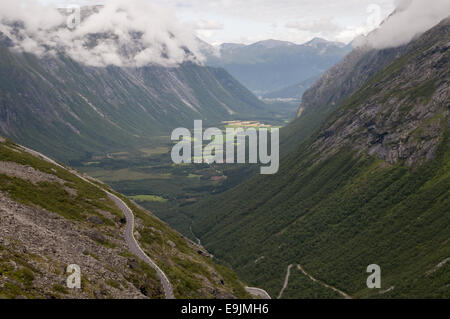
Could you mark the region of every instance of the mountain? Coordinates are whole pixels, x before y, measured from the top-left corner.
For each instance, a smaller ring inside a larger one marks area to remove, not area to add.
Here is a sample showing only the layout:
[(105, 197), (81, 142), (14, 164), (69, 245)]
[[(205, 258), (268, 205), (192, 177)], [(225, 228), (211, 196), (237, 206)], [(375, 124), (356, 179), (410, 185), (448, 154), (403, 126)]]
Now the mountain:
[[(257, 95), (264, 95), (281, 90), (312, 78), (317, 78), (330, 67), (339, 62), (352, 48), (341, 43), (331, 42), (321, 39), (315, 39), (302, 45), (284, 41), (272, 40), (261, 41), (250, 45), (236, 44), (223, 44), (218, 49), (220, 55), (216, 54), (212, 55), (203, 49), (204, 54), (207, 58), (206, 64), (211, 66), (222, 67)], [(290, 98), (296, 96), (299, 92), (295, 92)]]
[(291, 47), (295, 46), (295, 44), (291, 42), (269, 39), (269, 40), (260, 41), (255, 43), (250, 46), (254, 48), (267, 49), (271, 49), (280, 48)]
[[(351, 52), (339, 63), (332, 67), (327, 71), (305, 91), (301, 99), (301, 104), (297, 114), (297, 118), (282, 130), (281, 148), (284, 154), (291, 150), (311, 136), (330, 115), (335, 111), (337, 107), (359, 89), (372, 77), (402, 55), (408, 46), (404, 46), (382, 49), (375, 49), (369, 46), (362, 46), (356, 48)], [(302, 88), (306, 86), (302, 84)]]
[(270, 116), (265, 105), (223, 69), (202, 66), (187, 62), (175, 67), (166, 67), (154, 65), (139, 68), (111, 67), (91, 67), (77, 62), (63, 54), (53, 57), (39, 58), (35, 55), (13, 51), (8, 46), (8, 39), (3, 36), (0, 45), (0, 133), (20, 143), (43, 152), (65, 162), (83, 159), (112, 150), (120, 150), (141, 143), (148, 142), (148, 136), (167, 135), (176, 127), (190, 127), (195, 119), (202, 119), (209, 124), (215, 124), (224, 120)]
[[(334, 107), (313, 133), (298, 132), (304, 140), (281, 160), (279, 174), (272, 176), (257, 176), (233, 189), (192, 207), (185, 212), (194, 217), (193, 231), (209, 251), (232, 266), (242, 278), (267, 290), (273, 296), (278, 295), (282, 288), (288, 266), (294, 265), (284, 298), (336, 297), (349, 296), (355, 298), (449, 298), (449, 224), (450, 150), (449, 146), (450, 106), (450, 18), (442, 22), (404, 47), (385, 51), (355, 51), (340, 65), (330, 70), (304, 97), (305, 111), (328, 107), (324, 103), (336, 103)], [(381, 267), (382, 289), (367, 289), (367, 267), (374, 263)]]
[(341, 47), (345, 47), (345, 44), (338, 42), (332, 41), (328, 41), (324, 39), (316, 37), (304, 44), (307, 46), (313, 47), (316, 48), (322, 48), (332, 46)]
[[(123, 200), (135, 216), (134, 237), (145, 252), (166, 276), (176, 298), (249, 298), (243, 285), (227, 267), (216, 265), (203, 248), (189, 241), (156, 218), (102, 183), (55, 163), (39, 154), (0, 137), (0, 298), (146, 298), (157, 299), (165, 297), (165, 288), (161, 283), (159, 273), (132, 251), (126, 238), (132, 220), (124, 214), (118, 202)], [(69, 264), (77, 264), (81, 270), (81, 289), (68, 289), (66, 285), (67, 274), (66, 269)]]
[(318, 79), (318, 77), (311, 78), (291, 86), (287, 87), (277, 91), (268, 93), (263, 95), (263, 99), (291, 99), (297, 101), (301, 101), (302, 97), (306, 90), (308, 90)]
[(237, 43), (224, 43), (219, 46), (219, 48), (220, 50), (229, 51), (236, 49), (238, 49), (246, 46), (245, 44)]

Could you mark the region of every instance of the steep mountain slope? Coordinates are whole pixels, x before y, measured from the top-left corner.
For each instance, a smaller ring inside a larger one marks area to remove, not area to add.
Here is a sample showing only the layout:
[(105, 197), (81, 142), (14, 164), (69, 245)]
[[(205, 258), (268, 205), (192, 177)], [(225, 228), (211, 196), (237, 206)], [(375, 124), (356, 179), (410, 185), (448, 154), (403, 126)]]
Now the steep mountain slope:
[[(125, 224), (132, 222), (125, 218), (119, 206), (107, 196), (106, 191), (112, 192), (108, 187), (94, 180), (88, 181), (73, 171), (51, 163), (10, 141), (0, 138), (0, 298), (165, 298), (164, 290), (155, 270), (131, 253), (125, 239)], [(243, 286), (232, 272), (225, 267), (215, 264), (202, 248), (188, 241), (160, 221), (118, 194), (132, 210), (135, 216), (135, 230), (134, 235), (147, 255), (163, 270), (171, 284), (176, 298), (223, 298), (248, 297)], [(66, 266), (76, 264), (81, 267), (82, 289), (68, 289), (66, 285)]]
[(85, 158), (93, 154), (101, 154), (108, 150), (118, 150), (147, 141), (148, 136), (168, 134), (174, 127), (191, 127), (194, 119), (203, 119), (209, 123), (216, 123), (223, 120), (235, 118), (250, 118), (267, 114), (264, 104), (260, 101), (224, 70), (204, 67), (191, 63), (185, 63), (177, 67), (168, 67), (152, 66), (132, 69), (115, 67), (87, 67), (63, 55), (56, 58), (44, 58), (40, 59), (33, 55), (13, 52), (5, 45), (0, 45), (0, 133), (11, 138), (20, 143), (43, 152), (65, 162), (69, 160)]
[(380, 50), (365, 46), (356, 48), (345, 57), (343, 61), (332, 67), (319, 78), (310, 88), (306, 90), (302, 97), (302, 101), (295, 120), (282, 130), (281, 150), (286, 153), (294, 148), (314, 133), (342, 102), (363, 86), (371, 77), (391, 63), (395, 59), (401, 56), (406, 49), (406, 46), (390, 48)]
[[(340, 105), (316, 132), (282, 161), (279, 174), (272, 176), (258, 176), (230, 191), (195, 207), (190, 211), (196, 218), (193, 230), (210, 251), (233, 266), (243, 278), (266, 289), (273, 295), (277, 295), (282, 287), (287, 265), (298, 264), (313, 277), (354, 297), (392, 298), (411, 297), (449, 297), (450, 214), (450, 143), (449, 139), (450, 117), (450, 18), (441, 23), (404, 48), (399, 56), (369, 79), (365, 84), (356, 84), (361, 87)], [(309, 277), (296, 272), (291, 285), (303, 288), (295, 290), (288, 288), (290, 297), (330, 296), (316, 285), (302, 285)], [(366, 267), (371, 264), (379, 264), (382, 270), (382, 289), (368, 289), (366, 285)], [(340, 99), (331, 87), (320, 95)]]
[(259, 95), (262, 95), (281, 90), (307, 80), (313, 77), (317, 77), (333, 65), (338, 62), (351, 50), (351, 46), (346, 46), (341, 43), (337, 43), (316, 39), (302, 45), (298, 45), (293, 43), (280, 41), (270, 40), (258, 42), (250, 45), (241, 45), (225, 44), (220, 47), (220, 55), (208, 54), (211, 50), (206, 53), (208, 65), (223, 67), (248, 88)]

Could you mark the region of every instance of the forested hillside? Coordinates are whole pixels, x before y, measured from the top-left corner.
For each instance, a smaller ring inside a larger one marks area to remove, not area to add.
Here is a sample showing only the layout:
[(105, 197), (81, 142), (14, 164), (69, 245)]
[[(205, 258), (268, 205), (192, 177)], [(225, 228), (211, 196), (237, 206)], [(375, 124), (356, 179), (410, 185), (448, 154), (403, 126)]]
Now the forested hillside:
[[(366, 83), (339, 82), (344, 86), (349, 85), (348, 94), (336, 94), (335, 89), (342, 86), (324, 86), (319, 92), (321, 97), (328, 97), (317, 106), (327, 107), (331, 101), (337, 104), (318, 130), (286, 156), (280, 166), (280, 172), (274, 176), (258, 176), (232, 190), (193, 207), (189, 212), (195, 219), (194, 232), (214, 255), (232, 265), (243, 278), (266, 289), (273, 295), (277, 295), (282, 286), (288, 264), (299, 264), (316, 278), (354, 297), (388, 298), (393, 297), (449, 297), (449, 284), (448, 258), (450, 254), (449, 236), (450, 178), (449, 123), (450, 87), (450, 20), (447, 19), (385, 60), (380, 52), (374, 54), (380, 58), (372, 61), (378, 65), (378, 70), (367, 74)], [(291, 284), (300, 288), (289, 291), (289, 297), (329, 297), (318, 286), (302, 285), (308, 277), (295, 272)], [(366, 285), (366, 267), (371, 264), (379, 264), (382, 270), (382, 290), (369, 290)], [(347, 74), (362, 72), (360, 60)], [(315, 87), (321, 87), (326, 82), (324, 77)], [(340, 71), (338, 67), (331, 70), (331, 74)], [(303, 126), (298, 126), (298, 135)]]

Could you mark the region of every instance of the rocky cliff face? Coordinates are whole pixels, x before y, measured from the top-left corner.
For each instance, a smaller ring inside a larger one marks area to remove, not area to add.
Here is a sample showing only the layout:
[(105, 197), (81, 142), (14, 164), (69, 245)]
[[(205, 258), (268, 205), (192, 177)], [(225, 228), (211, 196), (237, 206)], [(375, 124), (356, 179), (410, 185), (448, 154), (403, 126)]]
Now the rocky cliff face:
[[(450, 18), (403, 49), (391, 49), (391, 54), (386, 57), (389, 62), (393, 52), (403, 51), (402, 56), (381, 72), (377, 74), (349, 99), (343, 105), (328, 121), (315, 144), (322, 154), (327, 154), (348, 144), (362, 152), (366, 152), (394, 165), (402, 160), (409, 166), (433, 159), (439, 145), (444, 137), (449, 125), (450, 87), (450, 44), (449, 40), (450, 28)], [(335, 103), (348, 93), (362, 84), (344, 81), (343, 89), (328, 99), (328, 103)], [(359, 74), (362, 70), (358, 67), (353, 74), (359, 75), (350, 79), (363, 79), (368, 73)], [(376, 56), (384, 55), (381, 51)], [(377, 68), (371, 67), (371, 72)], [(320, 99), (327, 95), (322, 94)]]
[(281, 148), (286, 153), (294, 148), (314, 133), (333, 112), (337, 107), (359, 89), (374, 75), (388, 65), (405, 51), (405, 47), (400, 47), (381, 50), (377, 50), (366, 47), (359, 47), (350, 52), (341, 62), (332, 67), (327, 71), (308, 89), (304, 93), (302, 97), (302, 101), (297, 113), (297, 118), (281, 131), (283, 135)]
[(370, 78), (379, 71), (385, 67), (393, 60), (400, 55), (404, 49), (403, 47), (383, 50), (375, 50), (365, 47), (354, 49), (351, 53), (346, 56), (343, 61), (330, 69), (308, 90), (303, 94), (302, 103), (297, 116), (300, 117), (303, 111), (308, 108), (312, 108), (320, 106), (328, 106), (333, 109), (341, 102), (357, 90)]
[(297, 145), (302, 142), (308, 136), (307, 132), (302, 132), (302, 127), (308, 127), (308, 132), (313, 133), (337, 107), (366, 84), (369, 79), (392, 63), (396, 59), (403, 56), (406, 51), (413, 50), (407, 45), (391, 48), (381, 50), (372, 48), (368, 46), (357, 47), (344, 58), (343, 61), (332, 67), (326, 72), (303, 94), (302, 101), (297, 113), (297, 119), (290, 124), (285, 130), (284, 135), (283, 148), (288, 150), (292, 149), (293, 145)]

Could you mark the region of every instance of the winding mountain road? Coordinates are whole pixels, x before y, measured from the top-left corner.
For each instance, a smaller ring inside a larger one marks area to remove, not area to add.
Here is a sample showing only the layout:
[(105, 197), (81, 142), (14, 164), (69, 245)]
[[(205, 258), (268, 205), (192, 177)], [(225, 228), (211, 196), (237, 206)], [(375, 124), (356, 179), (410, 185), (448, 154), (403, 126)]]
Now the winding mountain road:
[(251, 287), (245, 287), (246, 291), (251, 294), (255, 296), (261, 297), (263, 299), (271, 299), (270, 295), (264, 290), (259, 288)]
[[(125, 240), (131, 252), (154, 269), (155, 269), (163, 287), (166, 299), (175, 299), (172, 286), (166, 275), (152, 259), (145, 253), (136, 240), (134, 236), (135, 217), (131, 209), (127, 206), (125, 202), (115, 195), (104, 189), (102, 189), (107, 195), (117, 206), (123, 213), (127, 221), (125, 232)], [(75, 170), (64, 167), (52, 159), (34, 150), (21, 146), (24, 150), (33, 155), (39, 157), (56, 166), (69, 171), (77, 176), (84, 181), (96, 187), (98, 186)], [(259, 297), (263, 299), (271, 299), (270, 295), (263, 289), (252, 287), (245, 287), (246, 291), (251, 294)]]
[(289, 281), (290, 274), (291, 268), (295, 265), (289, 265), (287, 269), (287, 271), (284, 283), (282, 288), (279, 294), (277, 299), (281, 299), (285, 289), (287, 288)]
[[(164, 290), (166, 299), (175, 299), (172, 286), (166, 275), (149, 256), (145, 253), (136, 240), (134, 236), (135, 217), (131, 209), (127, 206), (125, 202), (115, 195), (104, 189), (102, 189), (107, 195), (117, 206), (123, 213), (127, 221), (125, 232), (125, 240), (131, 252), (154, 269), (156, 271)], [(72, 169), (67, 168), (61, 165), (52, 159), (34, 150), (21, 146), (24, 150), (33, 155), (39, 157), (56, 166), (69, 171), (77, 176), (84, 181), (96, 187), (100, 187), (79, 173)], [(270, 295), (263, 289), (252, 287), (245, 287), (247, 292), (263, 299), (271, 299)]]
[[(131, 252), (154, 269), (155, 269), (163, 287), (166, 299), (175, 299), (172, 286), (166, 275), (153, 260), (148, 257), (135, 239), (134, 234), (135, 219), (132, 210), (127, 206), (125, 202), (115, 195), (104, 189), (102, 189), (107, 195), (117, 206), (123, 213), (127, 221), (125, 232), (125, 240)], [(69, 171), (77, 176), (84, 181), (96, 187), (99, 187), (76, 171), (65, 167), (61, 165), (52, 159), (38, 152), (25, 147), (21, 146), (24, 150), (33, 155), (41, 158), (52, 164)]]
[(155, 262), (148, 257), (142, 249), (136, 240), (134, 236), (134, 215), (129, 207), (119, 198), (115, 195), (106, 191), (105, 191), (110, 199), (114, 201), (117, 206), (121, 209), (125, 216), (127, 221), (126, 225), (125, 234), (125, 239), (130, 251), (153, 268), (157, 273), (158, 277), (159, 277), (164, 290), (166, 299), (175, 299), (172, 286), (169, 280), (163, 271), (157, 266)]

